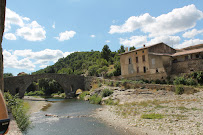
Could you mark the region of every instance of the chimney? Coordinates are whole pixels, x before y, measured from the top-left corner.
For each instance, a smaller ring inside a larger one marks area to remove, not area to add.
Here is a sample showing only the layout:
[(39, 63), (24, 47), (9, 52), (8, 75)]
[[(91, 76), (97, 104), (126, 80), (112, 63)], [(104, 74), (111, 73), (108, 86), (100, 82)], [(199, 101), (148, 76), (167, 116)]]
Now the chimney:
[(125, 52), (128, 52), (128, 47), (126, 47), (125, 50)]
[(142, 46), (145, 47), (145, 44)]

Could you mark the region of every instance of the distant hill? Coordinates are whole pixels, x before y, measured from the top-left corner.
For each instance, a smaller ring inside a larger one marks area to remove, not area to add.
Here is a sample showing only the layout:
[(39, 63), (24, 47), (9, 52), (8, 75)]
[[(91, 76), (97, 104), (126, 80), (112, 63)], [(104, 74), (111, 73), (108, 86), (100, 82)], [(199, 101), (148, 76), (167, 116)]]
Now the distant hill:
[(70, 74), (81, 75), (100, 76), (105, 76), (109, 77), (113, 76), (117, 76), (121, 74), (120, 63), (120, 61), (119, 52), (123, 52), (124, 51), (124, 47), (122, 45), (121, 48), (116, 52), (111, 52), (111, 51), (108, 46), (109, 45), (105, 45), (102, 50), (100, 53), (100, 51), (80, 52), (76, 52), (69, 55), (65, 58), (62, 58), (57, 61), (54, 65), (50, 66), (32, 73), (32, 74), (51, 73)]

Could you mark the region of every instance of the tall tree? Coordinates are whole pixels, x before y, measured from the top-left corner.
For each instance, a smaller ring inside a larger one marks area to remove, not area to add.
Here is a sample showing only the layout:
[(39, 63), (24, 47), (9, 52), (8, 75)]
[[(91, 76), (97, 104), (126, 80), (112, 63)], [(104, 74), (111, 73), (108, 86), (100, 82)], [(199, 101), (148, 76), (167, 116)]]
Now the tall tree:
[(132, 51), (130, 50), (135, 50), (135, 47), (133, 45), (132, 48), (131, 46), (129, 50)]
[(108, 45), (104, 45), (104, 46), (101, 53), (101, 57), (107, 60), (108, 62), (111, 54), (111, 50), (110, 50)]
[(120, 50), (119, 48), (118, 53), (124, 53), (125, 51), (125, 49), (123, 45), (121, 45)]
[(2, 90), (3, 92), (4, 88), (3, 83), (4, 85), (3, 78), (3, 61), (2, 46), (2, 42), (4, 30), (5, 18), (6, 3), (6, 0), (1, 0), (0, 3), (0, 90)]

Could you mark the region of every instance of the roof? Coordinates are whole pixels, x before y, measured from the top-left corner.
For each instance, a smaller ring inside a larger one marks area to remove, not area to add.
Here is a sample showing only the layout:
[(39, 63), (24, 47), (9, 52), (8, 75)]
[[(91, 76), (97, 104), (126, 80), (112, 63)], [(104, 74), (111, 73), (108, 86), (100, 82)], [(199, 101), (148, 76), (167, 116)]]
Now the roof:
[(172, 57), (184, 55), (196, 53), (203, 52), (203, 48), (199, 49), (187, 50), (181, 52), (173, 53), (175, 54), (171, 55)]
[[(160, 45), (158, 44), (163, 44), (165, 43), (161, 42), (159, 43), (147, 46), (137, 49), (126, 52), (120, 54), (118, 55), (123, 55), (128, 53), (135, 52), (139, 50), (140, 50), (152, 47), (153, 46)], [(165, 45), (166, 45), (167, 44), (165, 44)]]
[(171, 54), (163, 53), (155, 53), (149, 52), (148, 54), (161, 56), (171, 56)]
[(181, 51), (190, 50), (194, 49), (203, 48), (203, 44), (197, 44), (199, 45), (195, 45), (183, 48), (179, 49), (175, 49)]

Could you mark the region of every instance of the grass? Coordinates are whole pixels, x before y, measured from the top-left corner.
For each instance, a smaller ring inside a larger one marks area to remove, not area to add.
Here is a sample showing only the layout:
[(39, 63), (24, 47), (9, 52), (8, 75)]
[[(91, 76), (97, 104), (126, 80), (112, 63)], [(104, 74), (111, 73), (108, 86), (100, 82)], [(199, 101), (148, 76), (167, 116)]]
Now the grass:
[(162, 119), (164, 116), (162, 114), (158, 114), (153, 113), (149, 114), (142, 114), (141, 117), (143, 119)]
[(104, 89), (102, 92), (102, 97), (106, 97), (111, 95), (112, 93), (113, 95), (113, 91), (108, 89)]
[(85, 96), (90, 94), (90, 92), (89, 91), (85, 91), (83, 92), (79, 95), (79, 97), (81, 100), (85, 100), (84, 99)]
[(101, 104), (102, 98), (102, 97), (97, 95), (96, 93), (95, 95), (91, 96), (89, 100), (90, 103), (95, 104)]
[(12, 96), (9, 92), (5, 92), (7, 93), (4, 93), (4, 96), (8, 107), (11, 111), (13, 116), (15, 119), (18, 126), (21, 131), (26, 131), (27, 129), (30, 125), (29, 115), (27, 115), (27, 112), (29, 108), (29, 104), (18, 98), (17, 99), (18, 95)]

